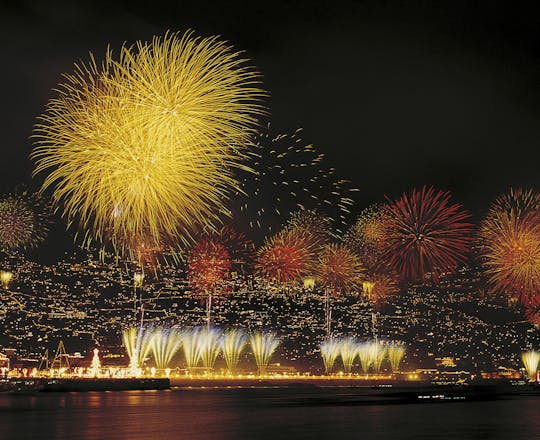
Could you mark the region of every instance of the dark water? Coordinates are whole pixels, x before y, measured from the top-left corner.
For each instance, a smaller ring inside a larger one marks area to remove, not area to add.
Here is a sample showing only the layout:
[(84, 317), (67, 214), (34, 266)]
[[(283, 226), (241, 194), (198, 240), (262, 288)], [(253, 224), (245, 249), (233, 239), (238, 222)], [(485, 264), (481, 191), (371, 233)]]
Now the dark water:
[(100, 439), (236, 439), (385, 439), (540, 439), (540, 398), (534, 397), (492, 401), (419, 404), (361, 404), (355, 399), (356, 391), (349, 389), (317, 390), (260, 389), (174, 389), (170, 391), (155, 391), (64, 393), (25, 395), (0, 395), (0, 439), (74, 439), (81, 440)]

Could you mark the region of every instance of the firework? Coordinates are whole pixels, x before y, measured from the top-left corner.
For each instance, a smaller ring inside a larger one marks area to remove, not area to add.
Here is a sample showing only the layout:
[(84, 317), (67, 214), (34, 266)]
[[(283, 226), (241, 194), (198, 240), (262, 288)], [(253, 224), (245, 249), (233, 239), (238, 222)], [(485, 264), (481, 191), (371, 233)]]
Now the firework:
[(340, 341), (336, 339), (328, 339), (321, 343), (320, 348), (321, 354), (325, 368), (326, 374), (330, 374), (333, 368), (335, 361), (340, 354)]
[(223, 281), (228, 277), (231, 264), (230, 256), (224, 246), (217, 241), (216, 237), (206, 237), (198, 241), (190, 251), (188, 269), (188, 282), (197, 294), (205, 294), (207, 314), (207, 325), (209, 330), (211, 316), (212, 298), (215, 294), (219, 293), (216, 289), (221, 285), (223, 288)]
[(128, 354), (133, 375), (139, 375), (140, 370), (148, 356), (152, 348), (153, 333), (152, 329), (139, 328), (135, 327), (131, 327), (124, 330), (122, 336), (123, 344)]
[(5, 271), (3, 270), (1, 271), (0, 272), (0, 282), (1, 282), (4, 289), (6, 290), (9, 288), (9, 284), (11, 281), (13, 277), (13, 273), (9, 271)]
[(39, 245), (46, 238), (49, 223), (48, 210), (43, 200), (38, 195), (25, 192), (21, 194), (7, 195), (0, 198), (0, 250), (7, 252), (30, 249)]
[(302, 231), (311, 235), (313, 244), (318, 249), (328, 243), (332, 235), (331, 223), (331, 219), (315, 209), (309, 210), (300, 210), (292, 213), (285, 227), (291, 229), (297, 229)]
[(325, 317), (327, 338), (331, 338), (331, 305), (330, 294), (337, 294), (344, 291), (350, 291), (356, 288), (359, 284), (363, 269), (357, 257), (344, 245), (331, 244), (324, 247), (319, 256), (319, 261), (315, 268), (318, 282), (325, 288)]
[(220, 352), (220, 333), (217, 329), (213, 329), (203, 328), (198, 333), (198, 348), (203, 366), (207, 370), (213, 369), (216, 359)]
[(339, 346), (339, 351), (343, 365), (345, 373), (350, 375), (352, 366), (357, 356), (358, 352), (358, 345), (354, 338), (347, 338), (340, 341)]
[(233, 373), (238, 365), (239, 359), (241, 354), (245, 348), (247, 343), (247, 335), (242, 331), (235, 328), (224, 333), (221, 339), (221, 349), (229, 372)]
[(266, 240), (264, 244), (258, 253), (257, 270), (266, 279), (275, 281), (281, 283), (286, 283), (300, 279), (311, 274), (314, 264), (314, 252), (315, 248), (311, 234), (300, 229), (286, 229)]
[(488, 216), (492, 216), (497, 217), (500, 212), (512, 212), (518, 216), (534, 212), (540, 212), (540, 195), (531, 189), (527, 190), (510, 188), (508, 192), (501, 195), (497, 198), (490, 208)]
[(187, 369), (191, 373), (198, 365), (201, 359), (201, 351), (199, 348), (199, 334), (201, 330), (197, 328), (192, 329), (183, 331), (181, 335), (182, 347)]
[(279, 345), (280, 341), (274, 333), (255, 333), (250, 336), (250, 345), (259, 371), (259, 375), (264, 375), (267, 367), (272, 356)]
[(376, 311), (380, 309), (388, 300), (399, 292), (398, 286), (392, 277), (386, 274), (375, 274), (370, 276), (368, 281), (364, 281), (362, 284), (364, 295), (373, 306)]
[(535, 300), (530, 302), (526, 304), (525, 312), (525, 316), (528, 321), (537, 328), (540, 328), (540, 298), (536, 298)]
[(401, 198), (388, 204), (385, 211), (388, 218), (388, 235), (383, 256), (387, 259), (389, 265), (402, 279), (409, 280), (419, 279), (430, 271), (435, 281), (444, 273), (455, 270), (458, 264), (465, 262), (471, 239), (472, 224), (465, 221), (471, 216), (459, 205), (451, 202), (450, 192), (436, 191), (431, 187), (424, 187), (420, 191), (414, 188), (410, 194), (403, 194)]
[(372, 365), (375, 372), (378, 373), (380, 372), (382, 364), (387, 354), (387, 350), (385, 346), (376, 341), (374, 341), (369, 344), (369, 348), (370, 364)]
[(336, 244), (331, 244), (324, 247), (319, 257), (318, 264), (316, 268), (317, 274), (317, 279), (321, 285), (331, 290), (335, 293), (342, 292), (349, 292), (357, 288), (361, 281), (363, 269), (357, 256), (344, 245)]
[(399, 371), (399, 367), (402, 360), (405, 354), (405, 348), (403, 344), (391, 343), (393, 344), (389, 344), (387, 348), (388, 356), (392, 372), (396, 372)]
[(373, 360), (372, 355), (370, 343), (366, 342), (357, 345), (357, 349), (361, 367), (362, 371), (367, 374), (371, 365)]
[(52, 187), (54, 205), (60, 207), (69, 224), (76, 222), (87, 232), (86, 242), (95, 241), (103, 244), (109, 239), (117, 250), (123, 237), (149, 237), (158, 247), (164, 238), (185, 239), (202, 225), (214, 227), (224, 209), (223, 202), (227, 196), (241, 189), (233, 170), (244, 167), (248, 145), (257, 125), (257, 118), (264, 110), (260, 101), (266, 95), (260, 88), (260, 77), (233, 48), (213, 37), (201, 39), (189, 32), (184, 35), (169, 33), (163, 37), (121, 48), (118, 59), (114, 59), (110, 49), (102, 63), (96, 62), (92, 54), (88, 64), (76, 66), (74, 74), (65, 75), (66, 82), (60, 85), (57, 97), (50, 101), (35, 130), (36, 146), (31, 156), (36, 163), (34, 174), (43, 173), (45, 177), (42, 190)]
[(540, 294), (540, 196), (530, 191), (512, 191), (508, 194), (501, 196), (492, 206), (486, 218), (482, 223), (480, 229), (481, 249), (490, 283), (498, 290), (506, 292), (510, 297), (515, 298), (526, 304), (532, 301), (536, 301)]
[(361, 212), (356, 222), (347, 232), (343, 238), (343, 242), (360, 257), (363, 264), (371, 271), (378, 270), (385, 265), (382, 256), (388, 233), (388, 219), (383, 205), (372, 205)]
[(538, 365), (540, 361), (540, 353), (535, 351), (530, 351), (522, 353), (522, 360), (528, 375), (531, 380), (535, 380), (538, 368)]
[(295, 210), (317, 210), (329, 217), (334, 234), (340, 235), (342, 230), (346, 226), (356, 189), (352, 188), (349, 181), (341, 179), (336, 175), (336, 170), (327, 164), (324, 154), (319, 153), (313, 145), (305, 143), (301, 138), (301, 128), (291, 134), (271, 135), (269, 130), (263, 132), (252, 147), (252, 157), (250, 164), (256, 173), (246, 173), (242, 178), (242, 190), (238, 194), (239, 206), (233, 208), (233, 219), (245, 218), (250, 223), (244, 226), (256, 231), (262, 231), (266, 236), (277, 232)]
[(251, 272), (252, 267), (255, 259), (255, 244), (242, 233), (237, 231), (231, 227), (224, 227), (215, 235), (218, 241), (225, 249), (230, 256), (231, 264), (231, 270), (245, 274)]
[(181, 336), (179, 332), (174, 329), (157, 328), (152, 331), (151, 348), (152, 352), (157, 369), (164, 369), (168, 367), (170, 362), (181, 346)]

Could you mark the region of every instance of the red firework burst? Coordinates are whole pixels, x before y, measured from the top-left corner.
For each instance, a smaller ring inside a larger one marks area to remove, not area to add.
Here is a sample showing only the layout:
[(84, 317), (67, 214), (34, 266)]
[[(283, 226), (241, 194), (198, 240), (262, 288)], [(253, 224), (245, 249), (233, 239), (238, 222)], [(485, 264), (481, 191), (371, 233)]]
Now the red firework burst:
[(257, 269), (260, 275), (266, 279), (284, 283), (302, 279), (305, 276), (309, 275), (313, 268), (314, 262), (314, 246), (311, 234), (296, 228), (297, 229), (286, 229), (266, 240), (258, 254)]
[(232, 228), (227, 226), (222, 228), (218, 233), (216, 237), (219, 243), (221, 243), (229, 254), (231, 261), (231, 269), (243, 273), (247, 273), (251, 271), (255, 258), (255, 246), (253, 242), (247, 238), (243, 233), (239, 232)]
[(363, 272), (363, 268), (357, 256), (349, 249), (345, 246), (340, 244), (331, 244), (324, 247), (319, 257), (319, 261), (317, 267), (317, 278), (320, 284), (329, 289), (335, 294), (344, 291), (350, 292), (359, 286)]
[(213, 291), (223, 282), (228, 276), (231, 265), (230, 255), (222, 244), (213, 237), (204, 237), (198, 241), (190, 250), (188, 268), (188, 282), (197, 293), (217, 293)]
[(465, 262), (471, 241), (472, 224), (466, 221), (470, 216), (459, 204), (451, 202), (451, 196), (449, 192), (437, 191), (431, 187), (424, 187), (420, 190), (413, 189), (411, 194), (403, 194), (401, 198), (388, 204), (385, 209), (388, 216), (388, 235), (384, 256), (393, 270), (398, 273), (402, 280), (412, 280), (422, 278), (426, 273), (431, 272), (435, 282), (442, 273), (454, 271), (458, 264)]

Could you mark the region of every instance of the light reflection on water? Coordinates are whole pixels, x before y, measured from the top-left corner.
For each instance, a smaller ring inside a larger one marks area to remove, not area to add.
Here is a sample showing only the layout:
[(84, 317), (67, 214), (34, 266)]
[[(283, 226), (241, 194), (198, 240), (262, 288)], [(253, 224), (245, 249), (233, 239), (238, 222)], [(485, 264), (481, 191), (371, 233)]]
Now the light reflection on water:
[(75, 439), (79, 440), (108, 439), (221, 439), (225, 440), (262, 439), (287, 439), (342, 438), (367, 440), (372, 439), (531, 439), (540, 438), (539, 398), (477, 402), (422, 404), (361, 405), (351, 404), (355, 390), (228, 389), (178, 389), (170, 391), (137, 391), (117, 392), (59, 393), (32, 395), (0, 395), (0, 439)]

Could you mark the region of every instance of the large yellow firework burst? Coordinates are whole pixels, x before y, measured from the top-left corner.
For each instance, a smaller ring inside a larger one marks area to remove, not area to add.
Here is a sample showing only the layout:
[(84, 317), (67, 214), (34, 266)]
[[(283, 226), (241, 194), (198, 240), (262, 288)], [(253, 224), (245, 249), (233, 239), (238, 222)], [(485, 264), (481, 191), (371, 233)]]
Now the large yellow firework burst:
[(88, 65), (76, 66), (75, 74), (65, 75), (66, 82), (60, 85), (58, 96), (50, 101), (35, 130), (36, 147), (32, 155), (36, 163), (35, 174), (44, 172), (45, 178), (42, 189), (53, 188), (53, 200), (57, 207), (63, 205), (63, 214), (69, 223), (78, 222), (86, 232), (86, 241), (110, 242), (124, 254), (123, 243), (132, 242), (132, 237), (149, 236), (159, 245), (165, 237), (186, 237), (201, 225), (213, 227), (223, 210), (223, 201), (232, 190), (238, 191), (238, 183), (233, 174), (234, 168), (242, 168), (247, 145), (257, 123), (257, 117), (264, 112), (261, 101), (265, 94), (260, 88), (260, 77), (236, 51), (215, 37), (197, 39), (189, 32), (184, 35), (166, 34), (163, 38), (155, 37), (151, 42), (122, 47), (117, 59), (109, 49), (102, 64), (97, 63), (92, 55)]

